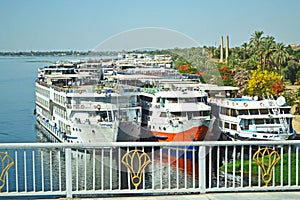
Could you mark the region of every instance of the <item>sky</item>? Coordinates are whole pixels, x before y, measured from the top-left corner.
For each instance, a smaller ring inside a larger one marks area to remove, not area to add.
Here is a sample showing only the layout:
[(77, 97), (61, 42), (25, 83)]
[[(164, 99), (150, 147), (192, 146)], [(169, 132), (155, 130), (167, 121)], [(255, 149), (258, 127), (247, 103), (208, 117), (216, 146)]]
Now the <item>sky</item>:
[[(263, 31), (265, 35), (273, 35), (277, 41), (286, 44), (300, 44), (300, 28), (299, 24), (300, 14), (299, 10), (300, 6), (300, 0), (48, 0), (0, 0), (0, 51), (27, 51), (74, 50), (84, 51), (93, 50), (102, 45), (106, 48), (121, 42), (133, 43), (138, 37), (140, 42), (158, 33), (150, 34), (154, 29), (161, 33), (166, 34), (166, 30), (173, 36), (167, 37), (154, 37), (150, 40), (161, 39), (155, 42), (161, 44), (170, 40), (179, 42), (178, 46), (184, 45), (185, 40), (179, 37), (180, 35), (186, 38), (187, 46), (191, 45), (191, 42), (200, 46), (218, 46), (220, 42), (220, 36), (229, 36), (230, 47), (239, 46), (244, 42), (248, 42), (252, 34), (256, 31)], [(142, 35), (137, 31), (145, 28), (149, 32), (148, 36)], [(129, 40), (123, 34), (133, 32)], [(113, 39), (114, 43), (106, 43)]]

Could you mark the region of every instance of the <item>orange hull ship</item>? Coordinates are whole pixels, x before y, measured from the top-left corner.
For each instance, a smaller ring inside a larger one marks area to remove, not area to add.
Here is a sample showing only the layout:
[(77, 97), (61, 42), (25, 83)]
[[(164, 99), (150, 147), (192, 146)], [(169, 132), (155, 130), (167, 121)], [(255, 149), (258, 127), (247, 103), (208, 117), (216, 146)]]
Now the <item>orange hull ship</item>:
[(142, 89), (139, 97), (142, 107), (142, 124), (146, 130), (148, 130), (152, 135), (155, 138), (160, 142), (200, 141), (204, 139), (209, 126), (210, 120), (211, 107), (206, 104), (207, 100), (207, 94), (204, 92), (185, 89), (181, 85), (180, 90), (169, 90), (168, 88)]
[(176, 133), (166, 132), (162, 132), (154, 131), (152, 132), (155, 138), (160, 142), (171, 142), (190, 141), (202, 141), (205, 137), (208, 130), (209, 121), (204, 121), (203, 120), (202, 125), (190, 128), (190, 129), (180, 132)]

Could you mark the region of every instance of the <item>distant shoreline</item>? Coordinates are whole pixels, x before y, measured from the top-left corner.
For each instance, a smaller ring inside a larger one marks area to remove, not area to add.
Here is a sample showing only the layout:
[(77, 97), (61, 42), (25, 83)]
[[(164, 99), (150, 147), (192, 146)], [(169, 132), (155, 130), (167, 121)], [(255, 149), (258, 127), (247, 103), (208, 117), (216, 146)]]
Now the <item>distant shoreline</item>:
[(117, 52), (109, 51), (105, 52), (101, 52), (83, 51), (22, 51), (18, 52), (0, 52), (0, 56), (25, 56), (38, 56), (43, 57), (48, 56), (59, 57), (70, 56), (74, 57), (87, 56), (115, 56), (119, 53)]

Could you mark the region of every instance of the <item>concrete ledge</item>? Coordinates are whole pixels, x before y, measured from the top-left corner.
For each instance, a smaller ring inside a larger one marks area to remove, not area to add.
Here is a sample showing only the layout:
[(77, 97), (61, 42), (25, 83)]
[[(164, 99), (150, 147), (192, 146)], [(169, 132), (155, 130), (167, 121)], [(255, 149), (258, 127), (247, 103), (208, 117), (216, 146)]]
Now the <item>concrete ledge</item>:
[(282, 200), (286, 199), (291, 200), (299, 200), (300, 198), (300, 193), (299, 191), (297, 192), (250, 192), (228, 193), (216, 193), (185, 195), (177, 195), (155, 196), (140, 196), (122, 197), (118, 197), (96, 198), (73, 198), (73, 200), (81, 199), (90, 200), (101, 200), (99, 199), (108, 200), (116, 200), (114, 199), (123, 200), (147, 200), (151, 199), (160, 200), (236, 200), (234, 199), (241, 200)]

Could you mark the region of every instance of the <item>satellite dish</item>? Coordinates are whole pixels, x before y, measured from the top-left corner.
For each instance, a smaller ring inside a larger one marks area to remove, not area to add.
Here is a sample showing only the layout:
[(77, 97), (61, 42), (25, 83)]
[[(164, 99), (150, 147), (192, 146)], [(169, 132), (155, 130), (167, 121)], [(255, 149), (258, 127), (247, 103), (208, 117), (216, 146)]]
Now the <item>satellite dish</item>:
[(286, 104), (286, 101), (284, 97), (282, 96), (281, 96), (277, 98), (276, 103), (280, 106), (282, 106)]

